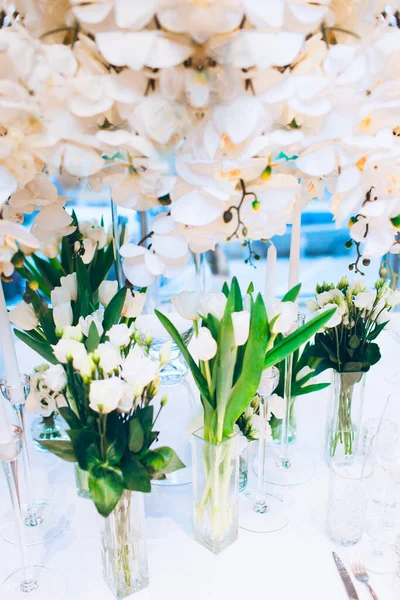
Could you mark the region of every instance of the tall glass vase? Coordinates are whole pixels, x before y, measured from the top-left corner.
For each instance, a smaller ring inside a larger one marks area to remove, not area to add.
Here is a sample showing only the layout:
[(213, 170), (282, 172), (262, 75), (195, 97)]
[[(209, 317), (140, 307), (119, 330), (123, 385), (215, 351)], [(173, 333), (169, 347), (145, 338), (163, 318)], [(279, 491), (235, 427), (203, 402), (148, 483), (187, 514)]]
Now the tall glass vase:
[(331, 397), (328, 412), (326, 435), (326, 450), (328, 462), (334, 457), (349, 456), (356, 455), (358, 451), (363, 410), (365, 386), (365, 373), (359, 372), (339, 373), (333, 370), (333, 384), (331, 387)]
[(220, 553), (238, 538), (238, 505), (239, 483), (239, 433), (219, 444), (214, 444), (204, 439), (204, 429), (200, 429), (193, 433), (192, 440), (193, 444), (192, 453), (194, 515), (194, 536), (197, 541), (216, 554)]
[(106, 518), (101, 518), (101, 542), (103, 569), (103, 578), (117, 599), (121, 600), (148, 586), (148, 570), (146, 546), (144, 528), (144, 505), (143, 494), (124, 490), (120, 500), (111, 514)]
[(57, 411), (54, 411), (50, 416), (41, 416), (37, 418), (32, 422), (31, 431), (33, 440), (33, 444), (36, 450), (47, 453), (50, 452), (40, 444), (40, 441), (52, 440), (69, 440), (69, 438), (65, 431), (69, 428), (67, 424)]

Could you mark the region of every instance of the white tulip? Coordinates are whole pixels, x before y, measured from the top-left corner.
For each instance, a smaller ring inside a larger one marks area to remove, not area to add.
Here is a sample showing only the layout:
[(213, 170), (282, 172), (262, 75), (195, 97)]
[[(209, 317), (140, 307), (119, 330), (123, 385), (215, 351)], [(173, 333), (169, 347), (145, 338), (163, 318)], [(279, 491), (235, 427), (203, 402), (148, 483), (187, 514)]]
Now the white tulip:
[(51, 302), (53, 307), (55, 307), (59, 305), (60, 304), (68, 303), (72, 300), (71, 299), (70, 293), (68, 289), (60, 286), (61, 287), (55, 287), (51, 292)]
[(68, 383), (67, 377), (64, 368), (59, 364), (57, 365), (53, 365), (48, 368), (44, 374), (44, 381), (47, 386), (54, 392), (58, 393), (65, 389)]
[(64, 328), (72, 326), (73, 320), (73, 315), (72, 308), (70, 302), (66, 302), (58, 305), (53, 308), (53, 318), (56, 328), (56, 332), (62, 335)]
[(119, 348), (128, 346), (131, 340), (132, 331), (126, 324), (122, 323), (123, 324), (116, 324), (111, 327), (107, 334), (108, 337), (111, 343), (114, 347)]
[(235, 344), (236, 346), (240, 346), (246, 343), (249, 335), (250, 321), (250, 312), (246, 310), (238, 312), (233, 312), (231, 316), (232, 316), (232, 320), (234, 332)]
[(95, 369), (95, 364), (91, 355), (86, 352), (85, 354), (81, 354), (74, 356), (73, 360), (73, 364), (74, 368), (78, 371), (83, 378), (91, 378)]
[(278, 333), (286, 334), (292, 329), (297, 319), (297, 313), (298, 315), (297, 306), (292, 302), (277, 302), (273, 304), (268, 316), (270, 323), (272, 323), (271, 330), (272, 334), (280, 334)]
[(107, 414), (116, 409), (123, 395), (123, 391), (121, 379), (117, 377), (110, 377), (112, 378), (101, 380), (95, 380), (91, 382), (89, 395), (90, 405), (89, 403), (90, 408), (96, 412), (103, 414)]
[(374, 303), (376, 299), (376, 294), (377, 294), (376, 290), (370, 290), (366, 291), (361, 291), (355, 296), (354, 303), (355, 306), (360, 309), (372, 310)]
[(133, 294), (129, 289), (127, 293), (125, 302), (122, 311), (122, 316), (129, 318), (134, 318), (138, 317), (141, 313), (143, 309), (146, 299), (146, 295), (147, 294), (135, 291)]
[(201, 314), (206, 318), (210, 313), (219, 320), (221, 321), (223, 317), (227, 301), (226, 296), (221, 292), (208, 292), (201, 295), (200, 296)]
[(98, 293), (99, 301), (102, 305), (102, 306), (107, 307), (109, 303), (116, 294), (118, 290), (118, 281), (103, 281), (99, 287)]
[(192, 339), (191, 345), (192, 353), (197, 360), (207, 361), (211, 359), (216, 355), (218, 347), (216, 342), (207, 328), (201, 327), (199, 331), (198, 336)]
[(70, 298), (70, 300), (76, 301), (78, 293), (77, 286), (77, 277), (76, 273), (73, 273), (66, 276), (61, 277), (60, 281), (61, 285), (62, 288), (68, 291)]
[(21, 329), (28, 331), (34, 329), (38, 326), (39, 321), (35, 311), (31, 304), (27, 304), (27, 303), (23, 301), (12, 310), (10, 311), (9, 316), (11, 322), (15, 325)]
[(134, 387), (135, 395), (139, 396), (142, 392), (144, 388), (158, 377), (158, 373), (159, 367), (157, 363), (148, 357), (144, 355), (140, 349), (136, 347), (130, 351), (123, 363), (122, 372), (122, 376), (128, 383)]
[(98, 310), (84, 318), (85, 317), (80, 317), (79, 324), (81, 328), (84, 335), (88, 337), (91, 324), (94, 323), (97, 329), (98, 334), (101, 338), (104, 330), (102, 324), (104, 316), (104, 311), (98, 308)]
[(99, 361), (99, 365), (105, 374), (110, 374), (117, 370), (121, 362), (121, 357), (120, 352), (117, 347), (110, 342), (106, 342), (99, 345), (94, 353), (94, 359)]
[(66, 363), (78, 357), (84, 358), (87, 354), (86, 348), (83, 343), (77, 341), (72, 339), (61, 339), (57, 344), (52, 346), (54, 354), (57, 360), (61, 363)]
[(195, 321), (199, 319), (199, 314), (201, 310), (200, 299), (200, 294), (197, 292), (182, 291), (179, 295), (171, 295), (171, 301), (174, 307), (179, 314), (181, 316), (186, 319)]
[(79, 342), (81, 342), (83, 338), (82, 328), (78, 325), (75, 326), (68, 326), (63, 329), (62, 336), (63, 339), (68, 339), (75, 340)]

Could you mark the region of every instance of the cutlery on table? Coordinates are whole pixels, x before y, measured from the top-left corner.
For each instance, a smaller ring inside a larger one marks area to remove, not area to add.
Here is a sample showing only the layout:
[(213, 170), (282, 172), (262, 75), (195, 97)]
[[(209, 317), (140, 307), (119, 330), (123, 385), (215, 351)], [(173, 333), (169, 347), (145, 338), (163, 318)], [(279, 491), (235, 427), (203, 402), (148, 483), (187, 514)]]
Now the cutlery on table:
[(371, 595), (374, 600), (378, 600), (378, 597), (369, 582), (369, 575), (364, 565), (360, 556), (356, 551), (351, 551), (350, 557), (351, 567), (354, 575), (359, 582), (364, 583), (367, 587)]
[(350, 600), (360, 600), (350, 575), (339, 556), (333, 551), (333, 557), (335, 561), (336, 565), (345, 587), (347, 593)]

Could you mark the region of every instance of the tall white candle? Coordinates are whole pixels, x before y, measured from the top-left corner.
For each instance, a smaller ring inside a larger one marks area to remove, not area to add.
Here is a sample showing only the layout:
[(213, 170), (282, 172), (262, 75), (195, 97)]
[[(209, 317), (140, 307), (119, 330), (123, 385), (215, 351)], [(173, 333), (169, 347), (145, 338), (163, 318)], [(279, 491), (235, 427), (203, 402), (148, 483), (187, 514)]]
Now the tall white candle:
[(264, 299), (267, 311), (270, 309), (276, 298), (276, 289), (277, 267), (277, 252), (276, 248), (271, 241), (268, 249), (266, 263), (266, 273), (265, 284)]
[[(0, 344), (4, 365), (7, 383), (12, 389), (12, 402), (16, 404), (24, 402), (24, 396), (21, 381), (21, 377), (18, 364), (11, 326), (8, 315), (6, 305), (3, 289), (0, 282)], [(0, 413), (0, 421), (4, 420), (2, 415)]]
[(293, 211), (291, 237), (289, 270), (288, 289), (291, 289), (299, 283), (300, 250), (301, 234), (301, 204), (298, 200), (295, 204)]

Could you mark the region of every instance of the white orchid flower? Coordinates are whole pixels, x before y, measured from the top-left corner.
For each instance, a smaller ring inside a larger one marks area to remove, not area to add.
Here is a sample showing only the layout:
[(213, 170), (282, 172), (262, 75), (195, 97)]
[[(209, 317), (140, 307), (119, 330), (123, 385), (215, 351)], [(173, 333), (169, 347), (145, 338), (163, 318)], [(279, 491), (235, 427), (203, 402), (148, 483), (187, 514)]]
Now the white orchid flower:
[(79, 317), (79, 324), (84, 335), (88, 337), (91, 324), (94, 323), (97, 329), (99, 337), (103, 335), (104, 330), (102, 324), (104, 316), (104, 311), (100, 309), (98, 310), (84, 318), (85, 317)]
[(250, 311), (245, 310), (238, 312), (232, 312), (231, 316), (234, 332), (235, 346), (241, 346), (246, 343), (249, 335), (250, 323)]
[(93, 359), (98, 362), (100, 367), (105, 374), (110, 374), (118, 370), (119, 366), (121, 362), (121, 355), (119, 350), (113, 343), (109, 342), (99, 344), (93, 355)]
[(182, 317), (186, 319), (195, 321), (199, 319), (199, 314), (201, 310), (200, 299), (200, 294), (197, 292), (182, 291), (179, 295), (171, 295), (171, 301), (175, 309)]
[(193, 356), (198, 360), (207, 361), (211, 359), (216, 355), (218, 347), (216, 342), (207, 328), (201, 327), (199, 330), (198, 336), (192, 339), (191, 344), (191, 348)]
[(68, 383), (67, 377), (64, 368), (60, 365), (51, 365), (45, 372), (43, 378), (44, 382), (53, 392), (58, 393), (65, 389)]
[(59, 304), (53, 308), (53, 318), (56, 328), (56, 332), (61, 336), (64, 328), (72, 326), (73, 320), (73, 313), (72, 308), (70, 302), (66, 302)]
[(201, 294), (199, 298), (200, 300), (201, 314), (206, 317), (211, 314), (220, 321), (222, 320), (225, 310), (227, 299), (225, 295), (221, 292), (206, 292), (208, 293)]
[(280, 333), (285, 334), (289, 333), (293, 328), (296, 322), (298, 313), (296, 304), (292, 302), (275, 302), (272, 306), (268, 316), (270, 323), (272, 323), (271, 332), (276, 335)]
[(77, 300), (78, 291), (77, 288), (77, 276), (75, 272), (66, 276), (61, 277), (60, 282), (62, 288), (68, 291), (70, 298), (70, 300), (75, 301)]
[(23, 301), (12, 310), (10, 311), (9, 316), (11, 322), (15, 325), (21, 329), (28, 331), (36, 328), (39, 324), (39, 320), (34, 309), (32, 305), (27, 303)]
[(116, 324), (111, 327), (108, 332), (107, 335), (112, 345), (116, 348), (120, 348), (128, 346), (131, 340), (132, 331), (126, 324), (122, 323), (120, 324)]
[(121, 379), (118, 377), (112, 377), (104, 380), (95, 380), (91, 382), (89, 394), (89, 405), (92, 410), (101, 414), (108, 414), (117, 408), (123, 394), (123, 388)]

